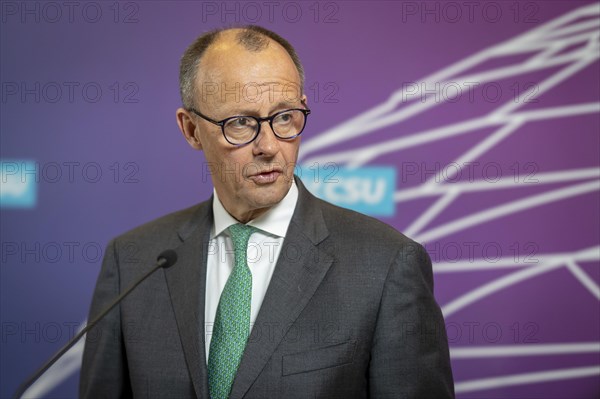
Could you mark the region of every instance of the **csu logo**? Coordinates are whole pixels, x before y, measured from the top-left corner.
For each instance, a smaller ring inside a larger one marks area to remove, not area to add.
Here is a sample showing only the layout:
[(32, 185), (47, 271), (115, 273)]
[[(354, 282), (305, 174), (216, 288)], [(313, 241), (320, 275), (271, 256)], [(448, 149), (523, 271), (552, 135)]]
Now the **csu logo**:
[(322, 165), (317, 163), (310, 165), (297, 165), (296, 173), (312, 194), (331, 203), (363, 213), (374, 216), (393, 216), (395, 211), (394, 198), (396, 175), (396, 169), (392, 167), (374, 166), (351, 168), (341, 167), (331, 161)]

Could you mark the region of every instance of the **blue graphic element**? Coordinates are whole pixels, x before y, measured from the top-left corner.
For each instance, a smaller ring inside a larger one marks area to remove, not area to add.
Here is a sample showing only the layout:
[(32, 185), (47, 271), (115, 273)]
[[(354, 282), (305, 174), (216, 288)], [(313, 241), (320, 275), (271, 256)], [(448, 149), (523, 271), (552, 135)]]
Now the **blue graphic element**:
[(396, 171), (395, 167), (379, 166), (372, 166), (352, 168), (341, 167), (333, 162), (323, 164), (303, 165), (297, 165), (296, 173), (312, 194), (320, 198), (340, 206), (373, 216), (393, 216), (395, 212), (395, 204), (393, 196), (395, 191)]
[(0, 208), (31, 208), (35, 207), (37, 200), (37, 186), (38, 172), (36, 163), (28, 160), (13, 160), (9, 161), (0, 161)]

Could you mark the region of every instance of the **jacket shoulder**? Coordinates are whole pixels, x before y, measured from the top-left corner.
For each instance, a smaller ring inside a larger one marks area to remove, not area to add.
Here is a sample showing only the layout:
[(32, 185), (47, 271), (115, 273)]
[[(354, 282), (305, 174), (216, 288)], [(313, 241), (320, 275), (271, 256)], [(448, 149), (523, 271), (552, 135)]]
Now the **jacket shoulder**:
[(211, 201), (207, 200), (199, 204), (164, 215), (134, 228), (117, 236), (113, 241), (123, 243), (146, 243), (150, 245), (158, 243), (167, 243), (177, 237), (177, 232), (196, 226), (199, 219), (201, 219), (204, 213), (211, 206)]
[[(431, 266), (431, 260), (424, 246), (403, 234), (391, 226), (377, 219), (348, 209), (342, 208), (324, 201), (318, 200), (329, 235), (323, 243), (324, 249), (346, 269), (384, 281), (392, 269), (401, 271), (406, 275), (423, 276), (426, 281), (432, 281)], [(427, 284), (432, 287), (432, 283)]]
[(397, 230), (393, 227), (373, 217), (348, 209), (337, 206), (322, 200), (318, 199), (324, 217), (331, 235), (353, 237), (354, 239), (359, 238), (363, 244), (374, 243), (391, 245), (419, 245), (413, 240)]

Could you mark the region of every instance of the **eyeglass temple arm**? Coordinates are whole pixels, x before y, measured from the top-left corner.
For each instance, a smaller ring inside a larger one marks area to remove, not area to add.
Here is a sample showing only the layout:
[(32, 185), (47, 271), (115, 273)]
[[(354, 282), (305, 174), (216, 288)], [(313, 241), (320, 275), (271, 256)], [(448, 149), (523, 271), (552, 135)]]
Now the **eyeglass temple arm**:
[(221, 126), (223, 125), (223, 122), (219, 122), (212, 119), (204, 115), (195, 109), (193, 108), (187, 108), (188, 112), (191, 112), (212, 123), (216, 125)]

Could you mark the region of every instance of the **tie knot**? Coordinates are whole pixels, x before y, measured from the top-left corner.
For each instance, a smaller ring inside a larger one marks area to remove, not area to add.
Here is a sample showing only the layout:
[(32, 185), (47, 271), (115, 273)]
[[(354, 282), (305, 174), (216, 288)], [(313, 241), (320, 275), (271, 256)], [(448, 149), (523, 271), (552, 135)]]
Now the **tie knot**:
[(247, 246), (250, 236), (255, 232), (260, 231), (256, 227), (242, 224), (238, 223), (230, 226), (229, 229), (232, 241), (234, 245), (235, 250), (243, 249), (244, 251)]

